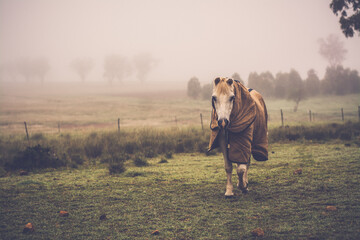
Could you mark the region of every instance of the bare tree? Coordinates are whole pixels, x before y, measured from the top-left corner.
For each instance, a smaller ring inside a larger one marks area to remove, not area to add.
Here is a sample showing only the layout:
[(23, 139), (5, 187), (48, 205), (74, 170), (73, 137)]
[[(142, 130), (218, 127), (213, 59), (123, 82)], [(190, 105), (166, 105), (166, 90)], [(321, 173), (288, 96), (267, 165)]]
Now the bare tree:
[(85, 82), (86, 78), (90, 72), (93, 68), (93, 62), (91, 58), (77, 58), (79, 59), (75, 59), (71, 64), (71, 67), (74, 72), (79, 75), (80, 78), (83, 84)]
[(18, 73), (23, 76), (27, 83), (28, 82), (29, 82), (31, 78), (36, 78), (36, 77), (40, 79), (41, 84), (43, 84), (45, 77), (45, 76), (50, 69), (50, 65), (47, 59), (42, 57), (41, 58), (31, 59), (26, 59), (26, 58), (19, 60), (17, 64), (16, 63), (16, 68)]
[(36, 59), (35, 59), (31, 62), (31, 66), (30, 66), (32, 70), (31, 70), (34, 76), (39, 78), (41, 83), (42, 84), (43, 84), (45, 77), (45, 76), (50, 69), (50, 65), (47, 59), (45, 58), (38, 58)]
[(105, 58), (104, 65), (104, 78), (106, 78), (110, 84), (112, 83), (114, 79), (118, 79), (119, 81), (123, 81), (124, 78), (130, 76), (132, 72), (132, 70), (131, 66), (126, 58), (120, 55), (110, 55)]
[(17, 72), (22, 76), (23, 76), (26, 82), (29, 82), (31, 77), (34, 75), (33, 72), (33, 70), (31, 66), (31, 61), (28, 59), (24, 58), (20, 60), (19, 60), (16, 65)]
[(148, 74), (151, 70), (156, 64), (156, 62), (152, 56), (148, 53), (143, 53), (135, 56), (134, 55), (133, 61), (136, 72), (136, 78), (142, 82), (145, 81)]
[(321, 39), (319, 39), (320, 48), (319, 51), (320, 55), (326, 59), (329, 63), (330, 68), (331, 67), (335, 67), (342, 64), (342, 63), (345, 59), (345, 54), (346, 56), (347, 51), (344, 47), (344, 43), (340, 41), (339, 37), (335, 35), (331, 34), (325, 39), (327, 40)]

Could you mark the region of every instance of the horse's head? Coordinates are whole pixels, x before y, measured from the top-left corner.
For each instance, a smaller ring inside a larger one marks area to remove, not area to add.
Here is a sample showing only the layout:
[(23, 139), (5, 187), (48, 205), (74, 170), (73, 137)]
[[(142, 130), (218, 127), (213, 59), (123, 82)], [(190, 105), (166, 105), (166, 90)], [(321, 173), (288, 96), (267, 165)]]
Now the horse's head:
[(218, 119), (218, 125), (219, 127), (224, 129), (228, 126), (230, 119), (230, 115), (233, 107), (233, 103), (235, 98), (233, 80), (228, 78), (221, 78), (217, 77), (213, 82), (213, 85), (212, 104), (217, 114)]

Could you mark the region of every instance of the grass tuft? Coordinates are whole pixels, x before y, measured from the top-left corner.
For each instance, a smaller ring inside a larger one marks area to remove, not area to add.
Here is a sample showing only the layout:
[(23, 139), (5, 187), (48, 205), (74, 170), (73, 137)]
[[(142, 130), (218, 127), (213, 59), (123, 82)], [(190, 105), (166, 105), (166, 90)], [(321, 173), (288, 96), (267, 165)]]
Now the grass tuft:
[(148, 166), (149, 164), (145, 157), (142, 155), (141, 154), (137, 154), (134, 158), (133, 161), (135, 165), (135, 166), (139, 167)]
[(168, 163), (168, 160), (164, 158), (160, 158), (162, 159), (158, 162), (161, 164), (164, 163)]
[(110, 175), (115, 174), (119, 174), (125, 172), (126, 170), (124, 163), (125, 162), (113, 162), (115, 163), (110, 163), (108, 169), (109, 169), (109, 173)]

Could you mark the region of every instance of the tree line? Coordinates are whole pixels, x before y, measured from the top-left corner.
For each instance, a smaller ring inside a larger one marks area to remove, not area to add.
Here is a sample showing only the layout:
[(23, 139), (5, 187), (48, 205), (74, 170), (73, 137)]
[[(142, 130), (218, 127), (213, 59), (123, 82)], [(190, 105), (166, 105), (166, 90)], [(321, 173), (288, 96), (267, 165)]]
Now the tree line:
[[(254, 72), (250, 73), (248, 77), (247, 86), (256, 90), (261, 93), (264, 97), (270, 97), (291, 100), (295, 102), (294, 110), (296, 112), (300, 101), (308, 97), (313, 97), (322, 94), (328, 95), (329, 94), (342, 95), (356, 93), (360, 93), (360, 79), (358, 71), (343, 67), (342, 63), (346, 57), (347, 51), (344, 47), (344, 43), (336, 35), (330, 34), (327, 38), (318, 40), (319, 48), (319, 53), (328, 63), (324, 78), (320, 80), (315, 70), (311, 68), (307, 73), (307, 77), (303, 80), (300, 75), (295, 69), (291, 69), (290, 72), (280, 72), (275, 75), (268, 71), (260, 73)], [(207, 84), (201, 87), (198, 79), (195, 76), (188, 81), (188, 96), (192, 98), (197, 98), (200, 96), (204, 99), (210, 99), (212, 92), (212, 84)], [(244, 83), (237, 72), (232, 75), (233, 79)]]
[[(296, 112), (299, 102), (306, 98), (321, 95), (327, 95), (331, 94), (338, 95), (342, 95), (356, 93), (360, 93), (360, 80), (359, 73), (355, 70), (345, 68), (341, 65), (327, 67), (324, 78), (321, 81), (315, 70), (311, 69), (307, 72), (307, 77), (303, 80), (296, 69), (292, 69), (288, 72), (278, 72), (275, 76), (270, 72), (268, 71), (260, 73), (254, 72), (250, 73), (248, 78), (247, 87), (254, 89), (262, 94), (265, 98), (270, 98), (287, 99), (295, 102), (294, 112), (295, 110)], [(188, 81), (187, 92), (188, 96), (195, 99), (200, 97), (205, 100), (211, 98), (212, 92), (212, 84), (206, 84), (202, 88), (198, 78), (194, 77)], [(232, 74), (233, 79), (243, 82), (237, 73)]]
[[(130, 59), (119, 54), (115, 54), (106, 56), (103, 63), (103, 78), (111, 84), (114, 80), (122, 81), (133, 74), (138, 80), (142, 82), (146, 80), (147, 76), (152, 69), (152, 68), (156, 66), (157, 62), (152, 56), (151, 54), (145, 53), (136, 55)], [(44, 57), (39, 58), (26, 58), (11, 62), (2, 63), (0, 66), (0, 78), (1, 80), (5, 79), (11, 81), (15, 81), (20, 76), (27, 82), (39, 79), (42, 85), (48, 72), (50, 71), (51, 67), (49, 60)], [(70, 69), (78, 76), (81, 82), (85, 82), (88, 76), (95, 66), (94, 62), (90, 57), (75, 58), (69, 65)]]

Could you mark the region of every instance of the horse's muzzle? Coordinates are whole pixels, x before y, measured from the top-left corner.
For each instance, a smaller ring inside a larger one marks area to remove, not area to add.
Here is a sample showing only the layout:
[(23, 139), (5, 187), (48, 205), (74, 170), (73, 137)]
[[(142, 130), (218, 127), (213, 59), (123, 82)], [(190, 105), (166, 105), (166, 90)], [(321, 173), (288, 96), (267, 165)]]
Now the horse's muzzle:
[(230, 122), (226, 119), (222, 119), (218, 120), (218, 126), (223, 129), (226, 129), (229, 123)]

